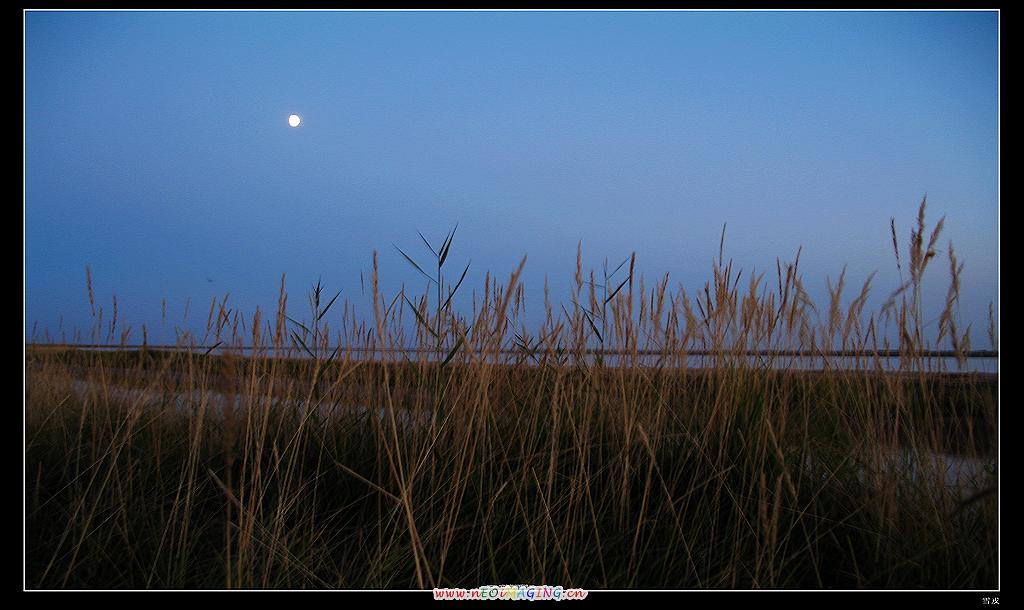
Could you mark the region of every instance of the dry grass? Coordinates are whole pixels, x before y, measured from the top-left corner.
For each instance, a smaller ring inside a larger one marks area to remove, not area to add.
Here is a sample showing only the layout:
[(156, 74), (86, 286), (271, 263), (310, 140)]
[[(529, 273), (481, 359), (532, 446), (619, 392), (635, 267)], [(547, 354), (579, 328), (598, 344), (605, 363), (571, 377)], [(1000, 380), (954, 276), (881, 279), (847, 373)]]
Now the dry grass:
[[(998, 550), (997, 439), (997, 381), (986, 375), (942, 375), (925, 350), (949, 347), (962, 361), (969, 348), (969, 332), (956, 327), (960, 269), (950, 246), (950, 289), (935, 345), (926, 345), (920, 298), (924, 268), (935, 258), (941, 220), (925, 243), (924, 202), (905, 257), (901, 255), (893, 223), (893, 245), (910, 278), (879, 313), (865, 313), (870, 277), (851, 300), (844, 297), (845, 272), (833, 286), (827, 306), (816, 308), (800, 281), (799, 260), (776, 266), (776, 278), (744, 277), (719, 255), (711, 279), (698, 294), (670, 290), (667, 276), (647, 286), (628, 258), (617, 269), (585, 274), (578, 255), (573, 295), (559, 307), (545, 293), (546, 321), (531, 333), (521, 323), (526, 295), (517, 281), (526, 259), (504, 282), (490, 276), (468, 315), (455, 312), (451, 298), (466, 276), (448, 279), (444, 270), (455, 232), (446, 237), (427, 270), (407, 257), (432, 282), (428, 295), (381, 295), (374, 255), (372, 320), (358, 320), (349, 304), (314, 287), (307, 315), (291, 318), (283, 281), (276, 316), (231, 312), (226, 300), (211, 304), (205, 338), (182, 334), (181, 350), (92, 351), (31, 348), (26, 355), (26, 579), (31, 588), (421, 588), (526, 582), (595, 588), (986, 588), (996, 586)], [(969, 483), (950, 481), (945, 468), (965, 457), (986, 465)], [(127, 335), (94, 304), (96, 337), (120, 340)], [(788, 350), (819, 353), (825, 370), (808, 373)], [(901, 353), (901, 374), (885, 372), (885, 349)], [(827, 358), (831, 349), (864, 352), (857, 358)], [(693, 350), (706, 350), (705, 366), (693, 368)], [(218, 345), (216, 352), (188, 345)]]

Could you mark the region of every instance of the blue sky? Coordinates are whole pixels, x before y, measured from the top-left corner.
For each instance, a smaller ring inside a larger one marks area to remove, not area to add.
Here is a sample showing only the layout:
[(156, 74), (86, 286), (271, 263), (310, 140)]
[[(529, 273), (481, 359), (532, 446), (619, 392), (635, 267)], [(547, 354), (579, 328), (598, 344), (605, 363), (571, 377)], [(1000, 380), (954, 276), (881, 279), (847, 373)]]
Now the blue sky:
[[(175, 319), (190, 298), (197, 327), (205, 324), (208, 299), (227, 292), (243, 311), (274, 307), (281, 274), (286, 272), (293, 302), (318, 278), (354, 302), (365, 303), (359, 279), (379, 249), (384, 290), (423, 284), (391, 246), (423, 253), (417, 231), (439, 238), (458, 222), (452, 265), (473, 261), (466, 284), (481, 287), (485, 270), (505, 277), (527, 253), (526, 279), (539, 320), (543, 277), (549, 276), (554, 297), (568, 294), (580, 239), (588, 267), (637, 253), (639, 268), (651, 278), (669, 271), (672, 283), (697, 291), (709, 277), (723, 223), (728, 223), (726, 249), (738, 266), (774, 272), (776, 258), (791, 259), (800, 245), (805, 282), (818, 295), (847, 263), (851, 293), (874, 270), (876, 304), (899, 284), (890, 244), (889, 219), (894, 216), (905, 242), (922, 196), (928, 194), (930, 220), (946, 215), (944, 247), (950, 238), (964, 264), (962, 322), (974, 324), (974, 346), (985, 347), (988, 303), (998, 298), (998, 14), (991, 12), (28, 12), (25, 16), (25, 328), (90, 327), (84, 268), (89, 264), (100, 304), (116, 294), (122, 318), (158, 333), (163, 298)], [(926, 296), (938, 303), (946, 290), (946, 259), (935, 264)], [(291, 112), (304, 117), (298, 130), (286, 124)]]

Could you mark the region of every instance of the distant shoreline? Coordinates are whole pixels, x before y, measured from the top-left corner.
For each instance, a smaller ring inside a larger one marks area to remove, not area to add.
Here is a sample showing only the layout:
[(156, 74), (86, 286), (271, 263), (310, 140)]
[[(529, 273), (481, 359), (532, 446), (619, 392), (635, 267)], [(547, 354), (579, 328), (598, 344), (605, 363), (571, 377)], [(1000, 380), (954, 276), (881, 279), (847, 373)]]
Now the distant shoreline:
[[(222, 346), (221, 344), (188, 346), (165, 344), (109, 344), (25, 343), (27, 349), (110, 351), (134, 351), (138, 350), (185, 351), (227, 350), (250, 351), (257, 349), (268, 351), (300, 351), (298, 347), (250, 346)], [(800, 357), (811, 358), (834, 357), (876, 357), (890, 359), (904, 357), (900, 350), (880, 350), (873, 352), (854, 350), (811, 351), (801, 350), (717, 350), (695, 349), (685, 351), (685, 356), (706, 357), (719, 355), (726, 356), (761, 357)], [(589, 348), (581, 351), (583, 355), (638, 356), (656, 356), (669, 355), (668, 352), (650, 349), (639, 349), (632, 351)], [(426, 348), (379, 348), (347, 346), (343, 351), (366, 353), (378, 353), (435, 354), (437, 350)], [(959, 354), (954, 350), (923, 350), (914, 355), (923, 358), (956, 358)], [(970, 350), (962, 354), (967, 359), (999, 359), (999, 350)], [(512, 348), (504, 348), (496, 351), (502, 354), (546, 353), (541, 350), (526, 351)], [(327, 349), (336, 349), (344, 346), (331, 346)]]

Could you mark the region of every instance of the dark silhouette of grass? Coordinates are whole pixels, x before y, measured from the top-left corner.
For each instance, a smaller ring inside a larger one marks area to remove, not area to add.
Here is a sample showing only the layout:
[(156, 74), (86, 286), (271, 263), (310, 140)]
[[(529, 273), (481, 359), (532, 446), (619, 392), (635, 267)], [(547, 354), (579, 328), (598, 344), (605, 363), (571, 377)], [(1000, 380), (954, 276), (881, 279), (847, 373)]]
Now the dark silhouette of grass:
[[(923, 202), (908, 254), (898, 261), (910, 279), (876, 315), (863, 311), (869, 281), (852, 300), (844, 301), (842, 279), (834, 285), (828, 306), (815, 307), (802, 287), (797, 262), (777, 266), (777, 281), (746, 280), (718, 255), (711, 281), (698, 294), (672, 293), (663, 279), (649, 287), (633, 273), (633, 259), (586, 278), (578, 263), (574, 295), (532, 334), (518, 322), (524, 306), (518, 268), (503, 284), (488, 276), (482, 299), (464, 316), (451, 305), (464, 280), (444, 277), (455, 231), (433, 248), (434, 275), (402, 251), (401, 255), (431, 278), (431, 292), (421, 297), (379, 294), (376, 266), (372, 277), (373, 320), (357, 320), (345, 302), (314, 286), (307, 317), (289, 315), (283, 284), (275, 318), (242, 315), (215, 301), (205, 337), (184, 337), (179, 349), (90, 350), (34, 347), (26, 351), (26, 578), (29, 588), (418, 588), (520, 582), (596, 588), (990, 588), (998, 585), (998, 379), (992, 375), (951, 374), (929, 354), (944, 349), (962, 362), (970, 351), (969, 333), (956, 327), (959, 266), (950, 248), (951, 289), (935, 345), (926, 344), (920, 299), (923, 269), (934, 256), (939, 227), (926, 239)], [(789, 351), (815, 353), (827, 362), (830, 350), (857, 353), (851, 364), (806, 372), (786, 363)], [(118, 338), (120, 325), (105, 323), (89, 289), (99, 337)], [(971, 463), (970, 480), (951, 479), (947, 466)], [(892, 351), (900, 355), (900, 372), (886, 372), (882, 362)], [(688, 366), (691, 351), (708, 352), (709, 367)]]

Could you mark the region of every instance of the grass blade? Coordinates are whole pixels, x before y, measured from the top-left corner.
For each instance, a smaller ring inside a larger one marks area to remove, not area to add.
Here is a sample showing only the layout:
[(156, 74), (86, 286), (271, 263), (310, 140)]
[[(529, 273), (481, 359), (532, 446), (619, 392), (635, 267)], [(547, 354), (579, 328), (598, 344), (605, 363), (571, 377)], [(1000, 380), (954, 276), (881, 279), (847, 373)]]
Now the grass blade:
[(339, 290), (338, 292), (324, 308), (317, 317), (317, 321), (323, 318), (339, 296), (341, 291)]
[(289, 316), (284, 316), (292, 323), (297, 325), (303, 329), (307, 334), (313, 334), (311, 330), (302, 323), (294, 319)]
[(630, 279), (630, 277), (626, 277), (618, 286), (609, 296), (605, 298), (604, 303), (606, 304), (614, 298)]
[(413, 312), (417, 320), (435, 339), (438, 338), (438, 334), (431, 326), (427, 320), (423, 316), (408, 297), (404, 297), (410, 308)]
[(454, 288), (449, 291), (449, 294), (442, 308), (443, 309), (447, 309), (454, 295), (458, 290), (462, 283), (465, 278), (469, 268), (470, 264), (467, 265), (464, 270)]
[(408, 262), (428, 280), (428, 281), (436, 283), (436, 280), (425, 273), (421, 267), (410, 257), (403, 251), (395, 245), (395, 247), (399, 252), (406, 260)]
[(448, 256), (453, 239), (458, 226), (457, 224), (454, 229), (449, 233), (439, 253), (438, 267), (440, 270)]
[(441, 367), (445, 366), (450, 362), (464, 342), (461, 337), (455, 345), (448, 354), (444, 361), (441, 363)]
[(300, 336), (296, 332), (292, 331), (292, 335), (294, 339), (303, 349), (310, 357), (316, 359), (316, 357), (313, 353), (307, 346)]
[(423, 242), (435, 257), (435, 258), (439, 257), (437, 253), (429, 243), (426, 239), (421, 232), (417, 231), (418, 234), (421, 238)]

